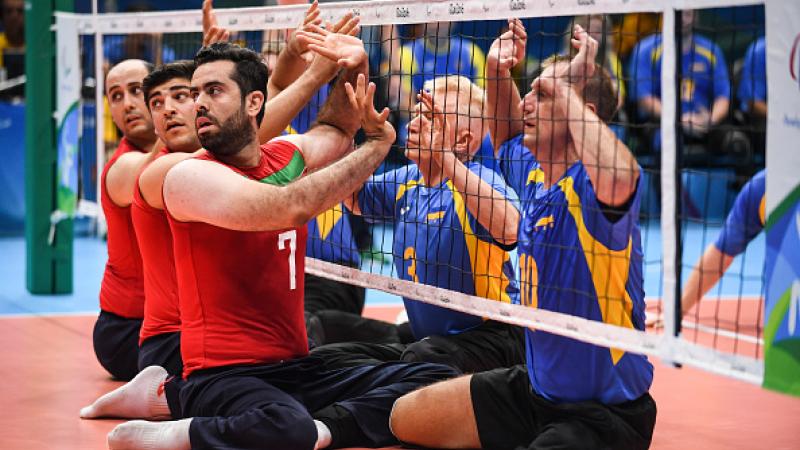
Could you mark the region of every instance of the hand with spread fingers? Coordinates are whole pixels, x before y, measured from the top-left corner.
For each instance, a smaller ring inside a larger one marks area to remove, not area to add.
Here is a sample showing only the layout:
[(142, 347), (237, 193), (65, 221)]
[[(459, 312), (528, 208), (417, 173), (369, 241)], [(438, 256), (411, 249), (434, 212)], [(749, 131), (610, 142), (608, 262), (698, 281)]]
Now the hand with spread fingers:
[(439, 105), (434, 103), (434, 99), (431, 93), (425, 91), (421, 91), (417, 96), (419, 103), (417, 106), (417, 112), (421, 117), (419, 137), (420, 151), (423, 152), (427, 151), (431, 153), (431, 157), (441, 165), (444, 158), (449, 157), (444, 154), (449, 152), (450, 156), (454, 156), (452, 152), (449, 148), (451, 144), (448, 140), (450, 133), (449, 125), (444, 112)]
[(217, 42), (227, 42), (230, 38), (230, 31), (223, 27), (219, 26), (213, 7), (213, 0), (204, 0), (202, 5), (203, 23), (203, 46), (208, 46)]
[(345, 88), (349, 102), (355, 114), (359, 114), (361, 118), (361, 126), (365, 133), (368, 139), (384, 141), (391, 143), (395, 141), (395, 132), (393, 127), (387, 120), (390, 113), (389, 109), (385, 108), (379, 113), (375, 110), (373, 101), (376, 88), (375, 84), (371, 82), (367, 83), (366, 78), (364, 74), (359, 74), (357, 78), (355, 89), (350, 83), (345, 83)]
[[(516, 18), (508, 20), (508, 25), (509, 29), (498, 37), (492, 44), (487, 55), (487, 65), (491, 70), (498, 71), (503, 71), (510, 70), (522, 61), (525, 57), (525, 52), (527, 40), (527, 34), (521, 20)], [(498, 74), (489, 72), (487, 76), (495, 76)]]
[(294, 55), (303, 59), (309, 64), (313, 58), (313, 54), (308, 49), (307, 45), (301, 40), (297, 38), (297, 33), (306, 30), (312, 24), (318, 26), (322, 24), (322, 19), (320, 18), (321, 12), (318, 5), (318, 1), (315, 0), (309, 7), (305, 14), (303, 22), (299, 27), (292, 32), (287, 42), (286, 50)]
[[(344, 34), (326, 30), (318, 26), (312, 24), (307, 29), (297, 33), (297, 37), (303, 41), (309, 49), (313, 51), (319, 55), (337, 63), (341, 67), (347, 69), (355, 69), (367, 61), (368, 56), (364, 48), (363, 42), (356, 37), (350, 34)], [(350, 33), (354, 33), (357, 28), (357, 21), (354, 29), (350, 21), (358, 19), (351, 19), (346, 21), (341, 28)]]

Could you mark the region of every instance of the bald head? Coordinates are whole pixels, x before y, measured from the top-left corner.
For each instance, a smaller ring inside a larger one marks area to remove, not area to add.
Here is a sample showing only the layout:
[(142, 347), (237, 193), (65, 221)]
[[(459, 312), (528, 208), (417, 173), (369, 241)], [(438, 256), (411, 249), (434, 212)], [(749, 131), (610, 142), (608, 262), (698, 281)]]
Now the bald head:
[(155, 141), (155, 136), (151, 117), (145, 102), (142, 89), (142, 81), (152, 70), (153, 66), (145, 61), (136, 59), (122, 61), (110, 69), (106, 77), (105, 91), (108, 99), (113, 120), (124, 136), (140, 147), (151, 144)]

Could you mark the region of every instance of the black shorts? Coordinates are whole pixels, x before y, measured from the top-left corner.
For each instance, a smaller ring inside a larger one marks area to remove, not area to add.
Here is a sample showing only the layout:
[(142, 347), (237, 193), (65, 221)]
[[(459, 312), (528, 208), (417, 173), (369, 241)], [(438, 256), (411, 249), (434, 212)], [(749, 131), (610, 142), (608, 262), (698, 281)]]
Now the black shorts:
[(479, 437), (483, 449), (612, 449), (616, 450), (633, 449), (647, 449), (650, 444), (656, 417), (656, 404), (650, 395), (646, 394), (635, 400), (616, 405), (605, 405), (594, 401), (557, 404), (547, 400), (532, 391), (526, 366), (520, 365), (512, 368), (494, 370), (473, 375), (470, 388)]
[(525, 340), (522, 328), (495, 321), (486, 321), (476, 327), (458, 334), (443, 336), (434, 335), (408, 345), (401, 359), (408, 362), (427, 362), (447, 365), (455, 368), (464, 373), (473, 373), (491, 370), (504, 367), (511, 367), (525, 362)]
[(304, 306), (306, 312), (314, 313), (324, 310), (334, 310), (348, 312), (354, 314), (361, 315), (365, 301), (365, 289), (361, 287), (324, 278), (319, 277), (306, 273), (304, 279), (305, 283), (304, 292)]
[(180, 332), (173, 332), (171, 333), (163, 333), (159, 335), (152, 336), (143, 341), (139, 349), (138, 362), (138, 367), (140, 371), (149, 366), (160, 366), (167, 370), (168, 375), (182, 377), (183, 365), (180, 350)]
[(142, 320), (125, 318), (109, 312), (101, 310), (93, 330), (93, 345), (96, 356), (101, 365), (115, 378), (119, 380), (128, 381), (138, 373), (138, 353), (139, 349), (138, 342)]
[(312, 419), (320, 420), (331, 429), (333, 441), (330, 448), (353, 447), (373, 448), (398, 444), (389, 427), (389, 415), (396, 399), (420, 387), (452, 377), (456, 374), (447, 367), (430, 364), (409, 364), (397, 362), (378, 365), (333, 369), (327, 368), (320, 358), (310, 356), (274, 364), (255, 366), (232, 366), (196, 371), (187, 378), (180, 392), (180, 400), (187, 417), (194, 417), (189, 431), (192, 448), (203, 448), (296, 450), (302, 448), (313, 448), (317, 436)]

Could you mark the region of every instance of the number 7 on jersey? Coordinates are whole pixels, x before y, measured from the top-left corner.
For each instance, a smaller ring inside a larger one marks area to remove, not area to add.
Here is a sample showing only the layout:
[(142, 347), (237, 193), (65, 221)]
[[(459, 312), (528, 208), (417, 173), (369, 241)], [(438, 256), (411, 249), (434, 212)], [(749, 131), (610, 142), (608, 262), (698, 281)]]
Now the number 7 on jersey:
[(296, 266), (295, 259), (297, 235), (296, 230), (289, 230), (278, 235), (278, 249), (283, 251), (286, 247), (286, 242), (289, 242), (290, 255), (289, 256), (289, 273), (290, 281), (289, 279), (290, 290), (296, 290)]

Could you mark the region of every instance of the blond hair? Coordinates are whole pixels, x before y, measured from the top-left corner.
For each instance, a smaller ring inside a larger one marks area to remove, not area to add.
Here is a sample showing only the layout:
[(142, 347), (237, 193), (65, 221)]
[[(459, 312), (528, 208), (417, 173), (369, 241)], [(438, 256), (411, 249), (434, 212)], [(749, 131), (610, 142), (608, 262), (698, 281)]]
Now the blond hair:
[(455, 104), (447, 100), (442, 108), (445, 113), (456, 114), (461, 124), (466, 123), (468, 128), (478, 137), (476, 148), (478, 148), (487, 130), (486, 123), (486, 117), (484, 116), (485, 96), (485, 91), (468, 78), (460, 75), (447, 75), (428, 80), (424, 84), (424, 89), (428, 91), (433, 95), (442, 95), (446, 98), (452, 94), (456, 94), (457, 98)]

